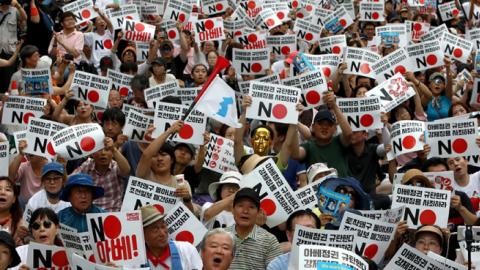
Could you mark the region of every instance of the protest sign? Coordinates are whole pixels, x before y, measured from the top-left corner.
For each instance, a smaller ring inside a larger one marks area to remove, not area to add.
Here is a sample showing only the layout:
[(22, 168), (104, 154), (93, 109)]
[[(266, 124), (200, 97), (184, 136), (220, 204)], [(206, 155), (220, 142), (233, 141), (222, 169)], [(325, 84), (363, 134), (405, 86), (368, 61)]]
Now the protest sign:
[[(453, 190), (453, 184), (454, 178), (453, 171), (443, 171), (441, 172), (423, 172), (423, 175), (428, 178), (432, 185), (435, 189), (448, 190)], [(395, 173), (394, 175), (393, 184), (400, 184), (404, 175), (404, 173)]]
[(149, 48), (150, 50), (149, 43), (147, 42), (136, 42), (136, 53), (137, 61), (147, 61), (149, 53)]
[(312, 43), (319, 40), (320, 36), (321, 28), (320, 28), (315, 24), (309, 20), (305, 19), (296, 19), (296, 21), (293, 30), (296, 34), (297, 39)]
[(93, 247), (95, 257), (95, 261), (104, 264), (108, 262), (112, 262), (116, 264), (128, 266), (137, 266), (146, 263), (146, 252), (141, 213), (140, 211), (131, 211), (127, 212), (86, 214), (89, 236), (90, 234), (90, 242)]
[(299, 87), (301, 90), (302, 98), (306, 103), (305, 107), (309, 108), (313, 108), (318, 106), (324, 103), (323, 96), (328, 90), (327, 81), (324, 76), (322, 70), (314, 70), (297, 76), (299, 80)]
[(92, 0), (85, 0), (83, 1), (75, 1), (71, 3), (66, 4), (62, 7), (62, 11), (65, 12), (69, 11), (73, 13), (76, 21), (76, 25), (78, 25), (89, 21), (99, 16), (98, 15), (98, 14), (93, 8), (94, 5)]
[(422, 225), (437, 225), (442, 228), (446, 228), (447, 226), (450, 207), (451, 191), (445, 190), (440, 190), (413, 186), (397, 185), (393, 186), (392, 208), (403, 206), (405, 206), (404, 220), (407, 220), (408, 227), (415, 229)]
[(76, 254), (73, 254), (71, 259), (70, 262), (70, 267), (71, 269), (80, 270), (93, 270), (91, 269), (98, 270), (150, 270), (150, 268), (149, 267), (145, 268), (140, 268), (124, 267), (126, 268), (115, 266), (115, 267), (103, 265), (104, 264), (97, 264), (90, 261)]
[(280, 81), (280, 76), (277, 74), (271, 74), (273, 75), (263, 76), (260, 78), (254, 80), (244, 81), (239, 81), (238, 83), (240, 90), (243, 95), (248, 95), (250, 87), (251, 82), (255, 81), (260, 82), (262, 82), (274, 84), (282, 84)]
[(335, 9), (332, 13), (325, 18), (323, 28), (334, 33), (337, 33), (345, 29), (354, 23), (352, 18), (348, 13), (343, 5), (340, 5), (339, 7)]
[(427, 256), (431, 258), (437, 262), (438, 263), (445, 267), (445, 269), (460, 270), (467, 270), (467, 267), (456, 262), (448, 259), (431, 251), (428, 251)]
[[(18, 154), (19, 152), (19, 144), (21, 140), (26, 140), (26, 128), (25, 130), (14, 132), (12, 135), (14, 140), (15, 146), (15, 151), (9, 153), (12, 154)], [(8, 169), (8, 166), (7, 167)]]
[(291, 20), (289, 17), (290, 9), (287, 2), (268, 1), (264, 1), (262, 7), (263, 9), (269, 8), (273, 10), (277, 17), (281, 22), (287, 22)]
[(73, 81), (71, 88), (74, 93), (73, 98), (98, 107), (106, 108), (108, 104), (108, 100), (110, 89), (111, 91), (112, 80), (109, 78), (81, 71), (75, 71)]
[(263, 7), (261, 11), (258, 14), (257, 19), (261, 19), (261, 20), (268, 30), (271, 30), (276, 27), (281, 25), (283, 23), (282, 22), (277, 16), (273, 9)]
[[(328, 54), (316, 55), (304, 54), (304, 57), (317, 69), (322, 71), (325, 77), (329, 78), (337, 72), (338, 65), (339, 65), (343, 56), (335, 54)], [(335, 45), (332, 49), (332, 52), (335, 48)]]
[(253, 189), (258, 193), (260, 200), (260, 205), (267, 217), (266, 224), (271, 228), (285, 221), (291, 213), (297, 210), (300, 206), (290, 186), (272, 159), (268, 159), (252, 171), (243, 177), (242, 181), (240, 181), (240, 188), (249, 187)]
[(347, 120), (353, 131), (372, 130), (376, 129), (380, 129), (383, 127), (383, 123), (381, 121), (381, 109), (380, 98), (377, 96), (370, 96), (372, 97), (356, 98), (337, 98), (337, 104), (340, 109), (347, 119)]
[(397, 73), (405, 74), (407, 71), (411, 71), (414, 66), (409, 57), (407, 52), (404, 48), (400, 48), (375, 62), (372, 66), (372, 68), (376, 75), (376, 78), (379, 83), (387, 80), (392, 77)]
[(355, 253), (360, 254), (372, 260), (379, 265), (383, 261), (384, 253), (393, 239), (396, 231), (396, 224), (389, 223), (371, 219), (351, 212), (345, 212), (342, 221), (341, 220), (339, 231), (345, 232), (348, 231), (352, 231), (356, 232), (355, 243)]
[(237, 1), (238, 7), (238, 9), (241, 9), (245, 11), (249, 18), (256, 18), (259, 13), (262, 9), (261, 3), (260, 1), (250, 0), (240, 0), (242, 1)]
[(333, 11), (331, 10), (325, 9), (318, 6), (314, 9), (314, 11), (309, 18), (315, 24), (323, 26), (324, 24), (324, 19), (328, 17)]
[[(245, 20), (232, 20), (228, 18), (224, 20), (224, 28), (227, 33), (227, 38), (231, 38), (233, 39), (238, 36), (241, 36), (243, 32), (248, 32), (247, 30), (248, 28)], [(252, 31), (254, 30), (249, 30)]]
[(300, 96), (300, 89), (293, 87), (272, 84), (253, 81), (250, 85), (250, 89), (249, 94), (252, 98), (252, 105), (247, 108), (246, 117), (250, 119), (256, 119), (282, 123), (296, 124), (298, 121), (298, 113), (296, 110), (296, 105)]
[(205, 227), (186, 206), (182, 202), (178, 202), (170, 211), (165, 214), (164, 220), (168, 227), (169, 238), (176, 241), (183, 241), (188, 242), (195, 246), (197, 246), (202, 240), (207, 231)]
[[(245, 10), (246, 9), (241, 8), (237, 8), (234, 12), (231, 17), (234, 20), (242, 20), (245, 22), (245, 26), (253, 30), (254, 29), (256, 29), (256, 25), (252, 18), (252, 17), (249, 16)], [(234, 1), (230, 2), (233, 3), (233, 2)]]
[(125, 103), (124, 105), (123, 103), (122, 109), (123, 113), (127, 116), (128, 116), (129, 111), (134, 110), (142, 114), (149, 115), (154, 115), (154, 109), (144, 108), (140, 107), (136, 107), (136, 106)]
[(83, 256), (89, 260), (94, 261), (94, 256), (92, 250), (86, 250), (86, 245), (85, 247), (84, 239), (82, 239), (82, 234), (79, 234), (76, 229), (67, 226), (62, 224), (59, 229), (59, 235), (62, 241), (64, 247), (66, 251), (69, 262), (71, 262), (73, 255), (76, 254)]
[(201, 91), (201, 87), (186, 87), (184, 88), (178, 88), (177, 87), (175, 96), (179, 97), (181, 99), (182, 105), (188, 106), (192, 105), (191, 104)]
[(243, 45), (243, 49), (249, 50), (260, 49), (265, 49), (267, 46), (267, 31), (265, 30), (258, 30), (260, 31), (250, 32), (245, 32), (235, 36), (235, 41)]
[(407, 52), (412, 64), (411, 69), (409, 71), (413, 72), (422, 71), (433, 68), (439, 67), (444, 65), (444, 55), (441, 46), (440, 41), (434, 40), (435, 41), (430, 41), (408, 45), (406, 48)]
[[(420, 14), (427, 14), (434, 15), (437, 9), (437, 1), (435, 0), (424, 0), (423, 7), (420, 7)], [(417, 1), (421, 1), (419, 0), (414, 0)]]
[(298, 269), (308, 270), (327, 269), (356, 270), (365, 270), (369, 269), (368, 264), (359, 256), (353, 252), (338, 248), (313, 245), (301, 245), (299, 253), (299, 260)]
[(455, 18), (459, 18), (464, 16), (462, 10), (457, 8), (456, 3), (455, 1), (451, 1), (449, 2), (445, 2), (441, 4), (438, 5), (438, 8), (442, 21), (445, 22), (449, 21)]
[(49, 159), (53, 159), (55, 156), (55, 154), (52, 143), (50, 140), (53, 136), (57, 132), (62, 129), (68, 127), (68, 125), (52, 121), (39, 118), (30, 117), (27, 128), (26, 136), (27, 146), (24, 150), (24, 153), (40, 156)]
[[(428, 34), (430, 30), (430, 23), (409, 21), (407, 20), (405, 23), (407, 31), (407, 35), (412, 41), (417, 42), (421, 41), (424, 35)], [(434, 39), (430, 39), (430, 41), (436, 40)]]
[(441, 25), (432, 29), (430, 29), (430, 31), (421, 37), (422, 42), (423, 41), (442, 40), (445, 33), (448, 33), (448, 29), (446, 25), (444, 24)]
[(174, 91), (180, 87), (177, 79), (172, 81), (170, 81), (145, 89), (144, 92), (145, 100), (147, 104), (148, 107), (154, 109), (156, 108), (156, 102), (161, 100), (162, 99), (167, 96), (173, 96), (177, 93)]
[(480, 150), (475, 141), (478, 136), (478, 127), (476, 119), (461, 119), (453, 118), (443, 121), (427, 122), (426, 125), (427, 131), (426, 142), (430, 145), (431, 149), (430, 156), (441, 157), (447, 158), (448, 157), (455, 157), (463, 155), (468, 156), (478, 154)]
[(195, 41), (199, 44), (206, 41), (223, 40), (225, 39), (223, 23), (223, 19), (220, 17), (216, 17), (214, 18), (210, 18), (202, 20), (198, 20), (194, 22)]
[(326, 214), (333, 215), (334, 219), (338, 219), (340, 215), (339, 211), (341, 207), (343, 208), (347, 208), (350, 202), (350, 198), (348, 195), (335, 192), (331, 190), (321, 187), (319, 187), (318, 193), (318, 205), (321, 212)]
[(127, 96), (133, 95), (133, 93), (130, 87), (130, 83), (131, 79), (135, 76), (127, 74), (111, 69), (108, 69), (107, 72), (107, 77), (111, 79), (112, 83), (112, 84), (111, 88), (114, 89), (119, 92), (120, 96), (123, 97), (129, 97)]
[(169, 187), (152, 181), (146, 180), (132, 176), (130, 176), (121, 208), (121, 212), (124, 212), (137, 210), (146, 205), (154, 205), (160, 212), (165, 213), (173, 209), (176, 204), (179, 200), (175, 193), (176, 188)]
[(345, 35), (332, 35), (334, 36), (324, 37), (319, 39), (319, 48), (322, 53), (333, 54), (340, 55), (338, 56), (343, 56), (344, 52), (344, 48), (346, 48), (347, 44)]
[(445, 269), (443, 265), (437, 262), (433, 259), (424, 254), (420, 251), (404, 242), (404, 244), (398, 250), (390, 261), (385, 268), (391, 270), (417, 269), (443, 270)]
[(367, 49), (351, 47), (346, 47), (345, 52), (345, 61), (343, 61), (347, 64), (347, 68), (348, 69), (344, 70), (344, 74), (348, 74), (357, 75), (363, 76), (375, 79), (375, 73), (372, 68), (375, 62), (377, 62), (381, 57), (380, 55)]
[(163, 16), (163, 20), (169, 20), (178, 21), (184, 23), (186, 23), (192, 10), (192, 3), (189, 1), (173, 0), (169, 0), (165, 8)]
[(180, 32), (177, 28), (176, 26), (176, 22), (172, 20), (168, 20), (166, 21), (162, 21), (160, 25), (160, 29), (165, 33), (167, 38), (175, 44), (181, 43), (180, 42)]
[(143, 114), (134, 110), (130, 110), (127, 115), (126, 119), (125, 124), (122, 130), (122, 134), (127, 136), (129, 141), (148, 143), (148, 141), (145, 137), (146, 132), (149, 126), (154, 124), (153, 116)]
[(28, 246), (27, 257), (26, 264), (33, 270), (37, 270), (48, 269), (55, 270), (68, 269), (69, 263), (67, 255), (65, 248), (59, 246), (51, 245), (46, 245), (38, 243), (31, 241)]
[(403, 220), (404, 212), (405, 208), (406, 207), (402, 206), (401, 207), (384, 210), (359, 210), (363, 217), (393, 224), (396, 224), (402, 220)]
[(267, 36), (266, 41), (268, 46), (273, 54), (275, 54), (277, 60), (278, 59), (283, 59), (287, 57), (292, 52), (296, 51), (297, 45), (296, 35), (294, 34), (287, 34), (285, 35)]
[(106, 16), (109, 18), (114, 28), (114, 30), (118, 30), (122, 28), (124, 20), (125, 19), (131, 19), (136, 21), (140, 21), (140, 18), (138, 8), (137, 10), (137, 5), (133, 4), (128, 4), (126, 5), (122, 5), (117, 9), (106, 9), (105, 12)]
[(465, 64), (467, 64), (467, 61), (473, 49), (473, 42), (462, 38), (449, 32), (445, 31), (444, 36), (443, 34), (442, 44), (444, 44), (444, 48), (443, 50), (444, 54), (448, 56)]
[(375, 35), (380, 38), (385, 46), (391, 46), (395, 44), (399, 47), (403, 47), (407, 45), (409, 40), (407, 36), (407, 28), (405, 24), (395, 23), (397, 24), (388, 24), (384, 26), (380, 26), (375, 28)]
[[(183, 142), (198, 145), (203, 145), (203, 134), (206, 128), (206, 119), (205, 115), (197, 110), (193, 110), (185, 120), (183, 126), (178, 133), (174, 135), (172, 140), (178, 142)], [(180, 119), (185, 114), (189, 107), (176, 104), (161, 102), (157, 102), (157, 105), (154, 118), (154, 125), (156, 128), (152, 134), (152, 138), (155, 138), (159, 136), (169, 128), (171, 124)]]
[[(480, 263), (480, 242), (476, 241), (475, 240), (472, 244), (471, 249), (471, 255), (472, 263), (479, 265)], [(468, 256), (468, 252), (466, 246), (466, 242), (463, 240), (458, 242), (460, 249), (461, 254), (465, 262), (467, 260)]]
[(327, 179), (331, 178), (332, 177), (336, 177), (336, 173), (333, 173), (318, 179), (311, 183), (301, 188), (299, 188), (295, 191), (295, 195), (297, 199), (300, 203), (304, 209), (310, 209), (317, 208), (318, 206), (318, 199), (317, 194), (319, 190), (320, 185)]
[(403, 121), (399, 121), (394, 123), (390, 131), (391, 140), (391, 144), (392, 150), (387, 154), (388, 160), (392, 160), (391, 154), (396, 157), (404, 154), (423, 150), (424, 145), (424, 141), (421, 140), (421, 138), (424, 134), (425, 128), (425, 122), (412, 120), (407, 120)]
[(35, 69), (31, 69), (21, 68), (21, 74), (23, 83), (23, 87), (25, 94), (33, 96), (43, 94), (49, 94), (53, 93), (50, 70), (49, 68)]
[[(473, 13), (472, 20), (473, 18), (474, 22), (478, 22), (480, 19), (480, 7), (476, 5), (475, 4), (473, 9), (474, 9), (472, 13)], [(463, 10), (464, 10), (468, 17), (469, 20), (470, 18), (469, 16), (470, 12), (470, 2), (462, 2)]]
[(243, 75), (256, 75), (265, 74), (267, 69), (270, 67), (270, 49), (263, 49), (247, 50), (234, 48), (233, 51), (232, 65), (236, 71)]
[(300, 246), (305, 245), (311, 245), (331, 247), (341, 248), (348, 251), (354, 251), (355, 236), (356, 236), (354, 232), (341, 232), (334, 230), (323, 230), (312, 228), (307, 227), (297, 224), (294, 231), (292, 243), (292, 248), (289, 261), (288, 269), (293, 270), (297, 270), (299, 261), (299, 252)]
[(407, 82), (401, 74), (395, 74), (395, 75), (367, 92), (366, 95), (368, 97), (372, 96), (376, 96), (380, 97), (380, 101), (383, 108), (385, 112), (389, 112), (416, 94), (415, 90), (409, 86)]
[(19, 96), (9, 96), (7, 100), (3, 105), (2, 124), (7, 124), (21, 126), (26, 126), (30, 117), (34, 117), (39, 118), (44, 114), (43, 111), (44, 106), (47, 104), (47, 100), (42, 98), (38, 98)]
[(9, 142), (7, 141), (3, 142), (0, 142), (0, 176), (8, 176), (9, 160)]
[(146, 23), (142, 23), (142, 22), (129, 19), (124, 19), (123, 26), (122, 24), (123, 39), (134, 42), (140, 42), (147, 43), (154, 39), (155, 31), (155, 26)]
[(214, 15), (216, 14), (225, 12), (229, 5), (227, 0), (201, 0), (202, 11), (206, 14), (210, 15)]
[(57, 132), (52, 138), (53, 151), (67, 160), (80, 159), (98, 151), (104, 148), (104, 140), (105, 136), (102, 127), (97, 124), (80, 124), (65, 128)]
[(204, 158), (203, 168), (209, 169), (216, 172), (222, 174), (229, 171), (238, 171), (235, 161), (234, 154), (233, 141), (215, 134), (210, 134), (210, 140), (206, 147), (205, 160)]
[(360, 1), (359, 12), (360, 16), (359, 20), (361, 21), (365, 21), (382, 22), (385, 20), (384, 13), (384, 1), (373, 2), (369, 2), (363, 1), (361, 3)]
[(140, 6), (140, 13), (144, 22), (149, 23), (155, 24), (156, 19), (158, 15), (160, 15), (164, 13), (164, 7), (166, 0), (143, 0)]
[(475, 106), (476, 104), (480, 104), (480, 79), (477, 77), (475, 77), (473, 81), (473, 87), (471, 96), (469, 104), (472, 106)]

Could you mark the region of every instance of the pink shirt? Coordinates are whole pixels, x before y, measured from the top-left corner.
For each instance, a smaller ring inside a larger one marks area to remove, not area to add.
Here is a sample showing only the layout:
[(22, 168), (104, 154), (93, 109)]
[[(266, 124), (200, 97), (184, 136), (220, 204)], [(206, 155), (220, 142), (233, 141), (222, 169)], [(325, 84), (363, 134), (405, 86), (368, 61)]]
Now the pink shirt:
[(27, 202), (29, 198), (40, 190), (42, 186), (41, 183), (41, 176), (36, 176), (29, 161), (21, 163), (16, 176), (15, 182), (20, 183), (20, 197), (22, 201)]
[[(84, 35), (82, 32), (75, 30), (71, 33), (67, 35), (63, 34), (63, 29), (59, 34), (59, 39), (66, 45), (74, 48), (79, 52), (79, 56), (74, 59), (74, 62), (78, 64), (80, 62), (81, 58), (81, 53), (83, 49), (84, 45)], [(57, 57), (60, 56), (64, 57), (63, 56), (68, 53), (64, 47), (58, 43), (57, 44)], [(49, 47), (48, 52), (51, 53), (53, 47), (54, 37), (53, 37), (50, 43)]]

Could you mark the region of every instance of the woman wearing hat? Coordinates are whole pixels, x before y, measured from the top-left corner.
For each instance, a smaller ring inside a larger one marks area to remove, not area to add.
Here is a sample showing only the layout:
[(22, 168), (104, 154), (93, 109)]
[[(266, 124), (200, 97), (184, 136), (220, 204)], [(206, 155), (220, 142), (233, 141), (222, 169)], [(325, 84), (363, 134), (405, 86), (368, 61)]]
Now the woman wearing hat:
[(168, 82), (176, 80), (175, 76), (171, 74), (167, 73), (165, 63), (162, 58), (158, 57), (160, 58), (155, 59), (151, 64), (150, 71), (152, 75), (151, 75), (149, 79), (149, 83), (150, 87), (151, 87)]
[(208, 188), (210, 196), (216, 202), (214, 203), (206, 202), (202, 207), (201, 220), (208, 229), (229, 227), (235, 223), (232, 212), (233, 200), (236, 193), (240, 189), (239, 183), (242, 178), (241, 174), (235, 171), (224, 172), (219, 181), (220, 182), (211, 183)]
[(4, 270), (15, 267), (16, 266), (21, 262), (20, 258), (16, 250), (15, 249), (15, 243), (12, 237), (8, 232), (4, 231), (0, 231), (0, 270)]

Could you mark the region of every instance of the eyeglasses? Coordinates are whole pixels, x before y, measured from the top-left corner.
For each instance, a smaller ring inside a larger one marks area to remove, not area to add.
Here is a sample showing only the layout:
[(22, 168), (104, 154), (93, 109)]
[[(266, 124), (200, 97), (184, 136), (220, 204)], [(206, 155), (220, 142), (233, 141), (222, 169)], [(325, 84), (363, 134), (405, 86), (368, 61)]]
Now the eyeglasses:
[(55, 182), (60, 180), (63, 179), (63, 176), (54, 176), (50, 177), (44, 177), (43, 179), (47, 182)]
[(39, 230), (42, 225), (45, 229), (49, 229), (52, 225), (53, 224), (52, 222), (47, 220), (48, 221), (43, 221), (43, 223), (41, 224), (37, 222), (34, 222), (31, 227), (32, 227), (33, 230)]

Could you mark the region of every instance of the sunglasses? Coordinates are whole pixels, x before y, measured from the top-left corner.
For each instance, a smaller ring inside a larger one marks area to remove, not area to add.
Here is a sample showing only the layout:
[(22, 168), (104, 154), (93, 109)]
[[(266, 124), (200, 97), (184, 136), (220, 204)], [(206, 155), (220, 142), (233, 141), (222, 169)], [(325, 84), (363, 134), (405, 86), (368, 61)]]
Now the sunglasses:
[(39, 230), (42, 225), (45, 229), (49, 229), (52, 225), (53, 223), (50, 221), (43, 221), (43, 224), (36, 222), (35, 221), (32, 225), (32, 229), (35, 230)]

